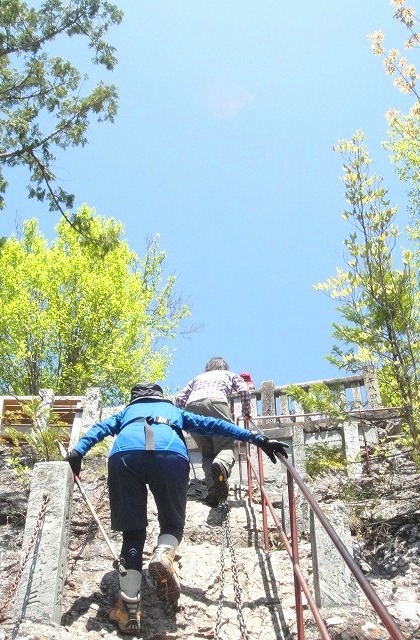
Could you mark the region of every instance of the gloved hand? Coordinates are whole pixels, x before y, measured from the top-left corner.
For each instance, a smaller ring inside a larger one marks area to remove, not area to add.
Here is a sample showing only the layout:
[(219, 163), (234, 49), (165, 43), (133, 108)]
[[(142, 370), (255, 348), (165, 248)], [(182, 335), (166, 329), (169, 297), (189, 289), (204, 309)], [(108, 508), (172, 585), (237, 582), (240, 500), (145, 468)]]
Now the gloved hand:
[(74, 449), (68, 453), (65, 457), (64, 460), (68, 462), (70, 462), (69, 463), (74, 475), (78, 476), (80, 475), (81, 467), (82, 455), (76, 450)]
[(289, 445), (280, 441), (276, 440), (270, 440), (265, 437), (263, 441), (257, 444), (270, 459), (273, 463), (277, 463), (277, 458), (274, 453), (279, 452), (286, 458), (288, 458), (288, 455), (285, 449), (289, 448)]

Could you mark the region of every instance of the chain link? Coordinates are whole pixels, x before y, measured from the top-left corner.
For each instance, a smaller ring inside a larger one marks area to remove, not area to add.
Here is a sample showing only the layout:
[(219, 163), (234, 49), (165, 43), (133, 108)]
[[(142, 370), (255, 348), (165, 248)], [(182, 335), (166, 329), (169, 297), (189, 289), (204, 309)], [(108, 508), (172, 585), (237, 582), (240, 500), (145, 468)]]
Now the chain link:
[(214, 634), (214, 640), (220, 640), (220, 630), (222, 623), (222, 611), (225, 598), (224, 592), (226, 575), (225, 558), (225, 548), (228, 548), (231, 556), (231, 563), (235, 603), (241, 636), (245, 640), (249, 640), (248, 632), (243, 615), (243, 610), (239, 582), (239, 578), (235, 551), (233, 543), (229, 517), (230, 513), (230, 507), (227, 500), (220, 505), (222, 513), (221, 545), (220, 552), (220, 589)]
[(217, 611), (216, 616), (216, 620), (214, 632), (214, 640), (219, 640), (220, 636), (219, 636), (221, 625), (223, 604), (225, 599), (224, 593), (225, 579), (225, 552), (226, 538), (225, 534), (224, 525), (225, 514), (223, 514), (221, 537), (220, 552), (220, 590), (219, 594)]
[(41, 506), (27, 550), (16, 575), (9, 589), (9, 591), (4, 601), (0, 606), (0, 622), (3, 622), (6, 618), (6, 611), (10, 603), (14, 597), (18, 587), (19, 582), (22, 576), (27, 563), (33, 549), (38, 539), (39, 534), (41, 530), (45, 515), (47, 506), (51, 498), (49, 494), (43, 493), (43, 500)]

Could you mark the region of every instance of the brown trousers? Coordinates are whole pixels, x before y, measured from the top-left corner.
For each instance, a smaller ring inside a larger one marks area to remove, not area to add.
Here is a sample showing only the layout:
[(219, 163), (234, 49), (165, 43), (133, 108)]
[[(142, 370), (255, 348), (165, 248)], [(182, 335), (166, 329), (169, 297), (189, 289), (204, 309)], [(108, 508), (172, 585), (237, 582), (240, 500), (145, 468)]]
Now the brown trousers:
[[(229, 477), (235, 462), (234, 447), (234, 439), (223, 436), (208, 436), (190, 433), (199, 448), (202, 456), (202, 467), (207, 487), (210, 488), (213, 484), (213, 480), (211, 472), (211, 464), (215, 460), (223, 464), (227, 471)], [(232, 422), (230, 408), (227, 402), (208, 398), (201, 400), (186, 404), (186, 410), (190, 412), (208, 417), (212, 417)]]

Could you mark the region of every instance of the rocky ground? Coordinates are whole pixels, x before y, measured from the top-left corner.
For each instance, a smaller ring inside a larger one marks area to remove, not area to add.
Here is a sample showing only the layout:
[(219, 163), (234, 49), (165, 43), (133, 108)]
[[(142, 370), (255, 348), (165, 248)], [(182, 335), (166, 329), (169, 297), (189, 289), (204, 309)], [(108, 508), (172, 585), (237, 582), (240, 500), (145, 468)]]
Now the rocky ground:
[(368, 469), (365, 463), (363, 478), (351, 481), (345, 476), (335, 475), (312, 482), (312, 491), (321, 505), (338, 500), (345, 501), (349, 511), (354, 555), (365, 575), (407, 638), (420, 639), (420, 475), (406, 453), (389, 443), (378, 457), (370, 456)]
[[(178, 564), (183, 592), (176, 608), (158, 602), (146, 568), (157, 536), (155, 506), (150, 504), (150, 521), (145, 551), (142, 592), (142, 637), (146, 640), (191, 640), (217, 637), (221, 640), (253, 639), (266, 640), (296, 638), (293, 583), (290, 560), (274, 532), (271, 536), (272, 548), (266, 554), (261, 539), (261, 514), (258, 502), (248, 505), (244, 490), (232, 486), (229, 498), (230, 510), (228, 534), (232, 552), (225, 548), (223, 563), (220, 556), (226, 531), (222, 526), (221, 509), (211, 509), (202, 502), (206, 489), (196, 478), (191, 484), (184, 541), (179, 549)], [(391, 458), (371, 460), (370, 474), (353, 483), (339, 474), (309, 483), (320, 505), (339, 499), (345, 501), (349, 507), (355, 555), (363, 571), (394, 618), (406, 639), (420, 640), (420, 476), (402, 453), (396, 450)], [(0, 640), (63, 640), (76, 636), (83, 640), (110, 640), (120, 636), (107, 617), (118, 590), (118, 577), (112, 566), (112, 558), (76, 488), (74, 495), (68, 565), (63, 601), (62, 625), (48, 626), (26, 622), (18, 623), (11, 617), (13, 598), (9, 596), (18, 575), (28, 493), (24, 489), (7, 462), (9, 451), (5, 445), (0, 446), (0, 611), (6, 617), (0, 624)], [(389, 637), (363, 597), (360, 609), (349, 611), (323, 610), (323, 615), (332, 638), (338, 640), (384, 639)], [(82, 482), (117, 550), (121, 547), (119, 534), (110, 532), (104, 459), (93, 459), (84, 463)], [(309, 542), (300, 540), (300, 559), (303, 572), (310, 586), (312, 573)], [(320, 637), (307, 606), (305, 606), (306, 635), (309, 640)], [(221, 598), (221, 578), (226, 580)]]

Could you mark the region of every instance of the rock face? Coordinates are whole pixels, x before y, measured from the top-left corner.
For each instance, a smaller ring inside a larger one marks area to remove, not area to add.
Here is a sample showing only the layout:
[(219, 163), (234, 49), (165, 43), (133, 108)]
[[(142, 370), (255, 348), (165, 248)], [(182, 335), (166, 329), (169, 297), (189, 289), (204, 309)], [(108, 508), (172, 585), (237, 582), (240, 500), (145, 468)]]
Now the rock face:
[[(182, 587), (181, 597), (176, 607), (161, 603), (157, 598), (147, 568), (158, 534), (156, 510), (153, 500), (149, 499), (149, 524), (145, 548), (142, 590), (142, 637), (146, 640), (191, 640), (216, 637), (220, 640), (239, 640), (243, 638), (265, 640), (297, 638), (292, 567), (286, 551), (273, 532), (270, 552), (264, 552), (261, 531), (261, 509), (258, 503), (248, 503), (244, 489), (231, 487), (229, 498), (229, 526), (223, 525), (221, 509), (210, 509), (201, 500), (206, 493), (202, 483), (195, 478), (190, 486), (184, 539), (178, 550), (177, 561)], [(28, 621), (18, 622), (8, 617), (0, 624), (0, 640), (60, 640), (77, 637), (81, 640), (100, 640), (121, 637), (106, 616), (118, 592), (118, 574), (112, 567), (112, 557), (79, 493), (75, 487), (66, 580), (63, 598), (62, 625), (43, 625)], [(360, 531), (354, 536), (358, 560), (367, 576), (407, 637), (420, 639), (420, 525), (417, 517), (417, 525), (404, 522), (400, 534), (375, 546), (359, 537)], [(21, 552), (26, 494), (5, 462), (5, 450), (0, 452), (0, 551), (0, 609), (18, 574)], [(323, 610), (322, 614), (333, 640), (384, 640), (390, 636), (379, 623), (369, 604), (365, 602), (360, 609), (341, 611)], [(102, 459), (86, 459), (82, 472), (82, 482), (117, 552), (121, 544), (120, 534), (110, 531), (106, 483), (106, 462)], [(312, 575), (309, 540), (300, 540), (300, 565), (310, 587)], [(320, 636), (306, 604), (304, 611), (307, 639), (312, 640)], [(318, 500), (331, 499), (331, 481), (325, 498), (322, 482), (318, 491)], [(418, 477), (411, 476), (411, 483), (418, 482)]]

